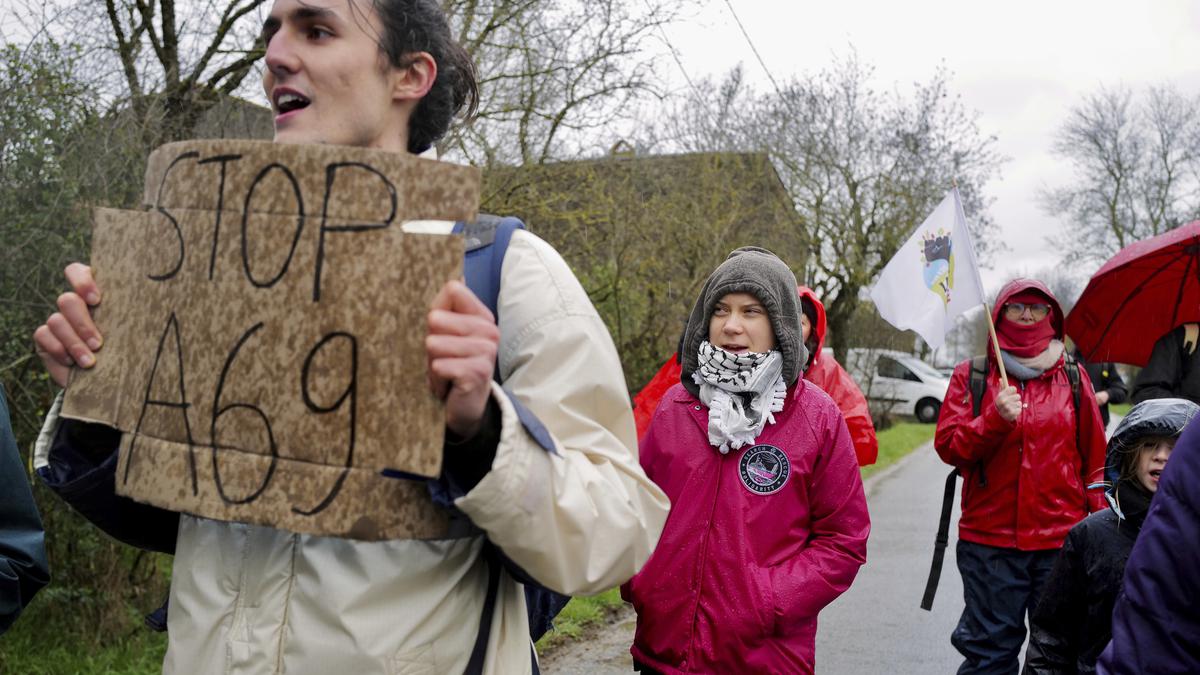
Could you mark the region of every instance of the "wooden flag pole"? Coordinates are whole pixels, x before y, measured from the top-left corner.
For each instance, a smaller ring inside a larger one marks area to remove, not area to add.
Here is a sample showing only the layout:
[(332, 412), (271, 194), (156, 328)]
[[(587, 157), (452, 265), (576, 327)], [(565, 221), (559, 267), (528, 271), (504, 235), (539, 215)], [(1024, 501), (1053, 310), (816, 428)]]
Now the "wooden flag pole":
[[(986, 301), (983, 304), (985, 311), (985, 315), (999, 371), (1002, 387), (1007, 389), (1008, 385), (1006, 371), (1000, 351), (994, 325), (991, 308)], [(958, 190), (957, 180), (955, 176), (952, 180), (952, 184), (954, 191)]]

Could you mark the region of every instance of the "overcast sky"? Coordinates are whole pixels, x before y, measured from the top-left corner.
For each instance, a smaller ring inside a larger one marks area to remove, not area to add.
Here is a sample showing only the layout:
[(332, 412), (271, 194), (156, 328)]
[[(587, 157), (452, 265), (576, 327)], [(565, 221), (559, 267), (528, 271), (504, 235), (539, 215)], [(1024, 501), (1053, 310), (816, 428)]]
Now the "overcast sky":
[[(1070, 178), (1069, 166), (1051, 155), (1053, 133), (1071, 106), (1101, 85), (1123, 84), (1136, 89), (1169, 81), (1188, 94), (1200, 94), (1200, 2), (1179, 0), (1006, 1), (1002, 2), (847, 0), (833, 2), (730, 0), (770, 72), (780, 81), (793, 73), (819, 70), (854, 46), (863, 62), (876, 67), (876, 87), (910, 90), (912, 81), (928, 81), (940, 63), (952, 71), (951, 87), (970, 109), (979, 110), (981, 131), (998, 136), (998, 151), (1009, 159), (986, 191), (994, 200), (991, 211), (1010, 250), (982, 272), (990, 291), (1015, 274), (1035, 272), (1058, 263), (1058, 254), (1046, 245), (1044, 235), (1062, 230), (1065, 224), (1041, 211), (1036, 198), (1039, 188), (1061, 184)], [(769, 89), (769, 82), (723, 0), (709, 0), (695, 18), (666, 30), (691, 78), (721, 74), (740, 61), (751, 83), (760, 91)], [(678, 70), (670, 61), (662, 67)]]

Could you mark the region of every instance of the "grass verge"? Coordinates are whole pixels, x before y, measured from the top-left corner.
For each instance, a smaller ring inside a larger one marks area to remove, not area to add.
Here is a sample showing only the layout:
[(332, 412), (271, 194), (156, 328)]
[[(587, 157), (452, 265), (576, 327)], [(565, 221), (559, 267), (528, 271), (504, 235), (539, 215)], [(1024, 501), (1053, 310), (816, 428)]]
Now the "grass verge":
[(607, 623), (612, 614), (625, 604), (620, 596), (619, 589), (614, 588), (595, 596), (585, 597), (574, 597), (554, 620), (554, 628), (543, 636), (535, 645), (539, 654), (543, 654), (582, 636), (589, 627), (600, 625)]
[(936, 424), (929, 424), (905, 421), (896, 423), (887, 429), (878, 433), (879, 451), (878, 458), (875, 464), (861, 468), (861, 474), (864, 479), (894, 463), (933, 438), (936, 428)]
[(1120, 404), (1110, 404), (1109, 409), (1110, 415), (1118, 415), (1123, 417), (1127, 415), (1132, 406), (1132, 403), (1122, 403)]
[(0, 640), (0, 672), (27, 675), (91, 675), (95, 674), (150, 675), (161, 673), (166, 646), (166, 634), (153, 632), (143, 626), (140, 613), (130, 609), (126, 625), (108, 635), (82, 635), (79, 628), (62, 619), (53, 602), (41, 602), (36, 597), (25, 613)]

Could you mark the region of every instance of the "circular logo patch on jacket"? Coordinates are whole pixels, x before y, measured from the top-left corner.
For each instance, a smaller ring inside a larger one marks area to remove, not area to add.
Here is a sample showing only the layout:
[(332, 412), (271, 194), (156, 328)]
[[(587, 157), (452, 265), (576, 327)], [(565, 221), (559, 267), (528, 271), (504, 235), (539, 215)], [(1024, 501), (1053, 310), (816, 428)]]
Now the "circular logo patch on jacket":
[(739, 463), (739, 474), (745, 487), (756, 494), (771, 494), (782, 488), (790, 475), (790, 463), (784, 452), (775, 446), (762, 444), (753, 446), (744, 452)]

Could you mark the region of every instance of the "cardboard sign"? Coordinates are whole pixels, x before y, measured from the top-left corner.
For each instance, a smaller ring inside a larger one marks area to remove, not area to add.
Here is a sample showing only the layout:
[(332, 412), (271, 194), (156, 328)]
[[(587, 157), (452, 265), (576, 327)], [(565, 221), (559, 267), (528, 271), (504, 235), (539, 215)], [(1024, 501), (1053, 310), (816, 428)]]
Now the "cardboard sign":
[[(103, 297), (94, 317), (105, 341), (93, 369), (75, 371), (65, 397), (63, 416), (105, 423), (122, 431), (116, 491), (142, 502), (216, 519), (264, 524), (297, 532), (364, 539), (444, 537), (447, 516), (432, 504), (423, 480), (440, 472), (444, 425), (443, 407), (428, 391), (424, 341), (430, 301), (447, 280), (462, 277), (462, 237), (402, 233), (405, 220), (469, 220), (475, 217), (479, 192), (478, 170), (399, 154), (331, 146), (306, 146), (240, 141), (170, 143), (149, 158), (145, 196), (150, 211), (95, 210), (91, 265)], [(411, 479), (382, 476), (384, 468), (410, 475)]]

